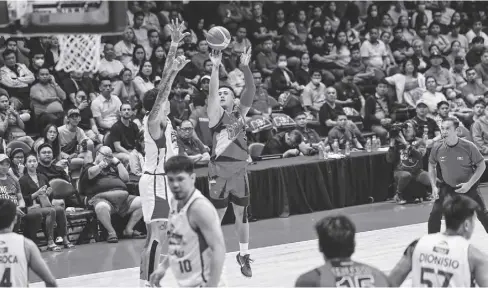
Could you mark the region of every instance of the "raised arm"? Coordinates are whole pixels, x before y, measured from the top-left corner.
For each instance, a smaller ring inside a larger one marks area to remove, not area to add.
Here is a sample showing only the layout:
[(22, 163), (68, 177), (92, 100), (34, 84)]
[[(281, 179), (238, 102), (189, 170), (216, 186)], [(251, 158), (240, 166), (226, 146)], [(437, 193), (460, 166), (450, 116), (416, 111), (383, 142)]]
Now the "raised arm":
[(256, 89), (252, 73), (249, 67), (249, 62), (251, 58), (251, 46), (240, 56), (240, 68), (243, 72), (245, 80), (245, 86), (242, 94), (240, 98), (240, 110), (242, 117), (246, 116), (249, 110), (252, 105), (254, 97), (255, 97)]
[(207, 107), (207, 111), (209, 118), (209, 127), (213, 127), (218, 124), (225, 110), (220, 106), (220, 98), (218, 94), (219, 86), (219, 68), (221, 64), (222, 55), (221, 51), (213, 50), (210, 55), (210, 59), (213, 65), (209, 87), (209, 93)]

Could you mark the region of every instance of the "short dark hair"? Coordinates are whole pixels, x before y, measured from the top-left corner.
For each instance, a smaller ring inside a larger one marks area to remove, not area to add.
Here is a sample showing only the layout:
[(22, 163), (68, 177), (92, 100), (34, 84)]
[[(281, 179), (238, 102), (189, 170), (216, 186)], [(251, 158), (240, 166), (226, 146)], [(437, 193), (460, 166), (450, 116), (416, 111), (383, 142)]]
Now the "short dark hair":
[(144, 17), (145, 16), (144, 12), (140, 11), (138, 11), (134, 13), (134, 18), (132, 19), (135, 19), (140, 16)]
[(484, 99), (476, 99), (478, 100), (474, 101), (473, 106), (474, 107), (478, 104), (484, 105), (482, 106), (484, 107), (488, 106), (487, 105)]
[(338, 112), (336, 115), (335, 119), (337, 119), (341, 116), (343, 116), (347, 117), (347, 115), (343, 112)]
[(385, 85), (389, 86), (390, 85), (384, 77), (383, 80), (382, 78), (379, 82), (378, 80), (377, 86), (383, 84), (381, 85)]
[(6, 56), (7, 56), (11, 54), (13, 54), (17, 57), (16, 51), (10, 49), (6, 49), (6, 50), (2, 52), (2, 56), (5, 60)]
[(17, 206), (14, 202), (8, 199), (0, 199), (0, 229), (4, 229), (10, 226), (14, 220), (15, 219)]
[(182, 155), (178, 155), (170, 158), (165, 162), (164, 167), (166, 173), (179, 173), (184, 172), (190, 174), (194, 173), (194, 164), (192, 160), (186, 156)]
[(45, 148), (47, 148), (51, 149), (52, 153), (53, 151), (53, 149), (51, 145), (47, 143), (44, 143), (40, 145), (37, 150), (38, 155), (39, 155), (41, 150)]
[(9, 42), (13, 42), (17, 44), (17, 40), (18, 39), (12, 37), (8, 38), (5, 42), (5, 44), (8, 44)]
[(443, 204), (443, 214), (445, 217), (446, 228), (453, 230), (458, 230), (465, 220), (466, 220), (473, 216), (479, 209), (479, 205), (474, 200), (467, 196), (461, 194), (457, 194), (451, 197), (447, 197)]
[(130, 103), (126, 101), (122, 102), (120, 107), (120, 111), (122, 111), (122, 107), (125, 105), (127, 105), (132, 109), (133, 108), (131, 104), (132, 103)]
[(453, 123), (454, 128), (458, 128), (460, 124), (459, 120), (457, 118), (453, 117), (448, 117), (444, 119), (443, 122), (448, 121)]
[(311, 69), (310, 74), (311, 79), (313, 75), (317, 73), (319, 73), (319, 74), (322, 78), (322, 74), (320, 70), (316, 69)]
[(396, 31), (401, 31), (402, 33), (403, 29), (401, 26), (397, 26), (395, 27), (394, 27), (392, 31), (394, 32), (392, 33), (398, 32)]
[(99, 85), (101, 85), (103, 81), (107, 81), (111, 82), (111, 79), (108, 77), (100, 77), (99, 80)]
[(473, 38), (471, 42), (471, 44), (484, 44), (484, 38), (480, 36), (477, 36)]
[(148, 39), (151, 35), (152, 34), (156, 32), (158, 35), (159, 37), (159, 32), (155, 29), (150, 29), (150, 31), (149, 29), (147, 33)]
[(444, 105), (450, 106), (450, 104), (446, 101), (442, 100), (444, 101), (440, 101), (437, 105), (437, 109), (440, 109), (441, 106)]
[(144, 94), (142, 102), (143, 106), (144, 109), (149, 112), (150, 111), (151, 111), (155, 103), (157, 96), (159, 92), (159, 89), (155, 88), (149, 90)]
[(324, 256), (329, 259), (336, 258), (346, 258), (351, 257), (355, 250), (355, 237), (356, 229), (354, 224), (348, 217), (341, 215), (336, 216), (327, 216), (315, 224), (315, 229), (318, 236), (320, 249)]

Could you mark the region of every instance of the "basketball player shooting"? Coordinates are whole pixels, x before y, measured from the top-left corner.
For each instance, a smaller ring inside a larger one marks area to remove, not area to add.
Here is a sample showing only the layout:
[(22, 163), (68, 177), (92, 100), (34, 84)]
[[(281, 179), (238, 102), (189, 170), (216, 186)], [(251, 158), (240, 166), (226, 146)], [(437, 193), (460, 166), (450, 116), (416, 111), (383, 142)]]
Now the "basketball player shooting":
[(143, 98), (143, 106), (145, 110), (150, 112), (143, 120), (145, 151), (144, 173), (139, 182), (139, 188), (144, 219), (148, 232), (141, 258), (140, 271), (140, 288), (149, 285), (149, 277), (159, 264), (159, 260), (162, 249), (162, 243), (166, 243), (166, 229), (169, 211), (168, 186), (164, 168), (164, 164), (168, 158), (178, 154), (176, 133), (173, 129), (171, 122), (167, 116), (170, 112), (170, 105), (168, 99), (172, 84), (177, 74), (189, 61), (183, 56), (175, 58), (178, 43), (190, 34), (181, 32), (186, 28), (176, 20), (171, 26), (171, 45), (169, 50), (159, 86), (146, 92)]
[(460, 194), (445, 199), (443, 206), (443, 214), (445, 218), (446, 232), (426, 235), (414, 241), (408, 246), (400, 260), (389, 276), (394, 287), (399, 287), (412, 271), (412, 287), (474, 287), (473, 282), (475, 281), (479, 287), (488, 287), (488, 259), (487, 255), (469, 243), (475, 227), (476, 210), (480, 209), (478, 204), (468, 196)]
[(247, 166), (248, 152), (244, 118), (250, 109), (256, 91), (252, 74), (248, 65), (251, 57), (251, 48), (248, 48), (240, 57), (240, 69), (244, 72), (245, 85), (239, 105), (234, 105), (235, 96), (233, 90), (226, 86), (219, 87), (219, 71), (222, 55), (220, 51), (213, 50), (209, 57), (213, 65), (210, 82), (208, 104), (209, 126), (213, 135), (213, 144), (211, 160), (209, 164), (209, 192), (211, 200), (218, 212), (221, 222), (225, 214), (229, 200), (233, 205), (235, 216), (235, 226), (238, 231), (240, 251), (235, 257), (241, 268), (241, 273), (247, 277), (252, 277), (252, 271), (250, 265), (251, 260), (248, 252), (249, 234), (249, 226), (246, 209), (249, 204), (249, 191), (247, 175)]
[(44, 281), (46, 287), (57, 287), (56, 280), (42, 257), (40, 252), (36, 244), (32, 240), (28, 239), (21, 235), (13, 232), (13, 228), (17, 220), (17, 207), (11, 200), (5, 199), (0, 199), (0, 253), (1, 257), (0, 266), (0, 287), (28, 287), (29, 283), (28, 278), (29, 268)]
[(165, 164), (165, 169), (171, 192), (173, 196), (171, 202), (171, 210), (169, 218), (169, 255), (151, 276), (150, 285), (160, 287), (160, 282), (169, 266), (180, 287), (215, 287), (219, 286), (225, 258), (225, 245), (218, 215), (214, 207), (200, 191), (195, 188), (195, 182), (196, 176), (193, 169), (193, 161), (185, 156), (176, 156), (169, 159)]

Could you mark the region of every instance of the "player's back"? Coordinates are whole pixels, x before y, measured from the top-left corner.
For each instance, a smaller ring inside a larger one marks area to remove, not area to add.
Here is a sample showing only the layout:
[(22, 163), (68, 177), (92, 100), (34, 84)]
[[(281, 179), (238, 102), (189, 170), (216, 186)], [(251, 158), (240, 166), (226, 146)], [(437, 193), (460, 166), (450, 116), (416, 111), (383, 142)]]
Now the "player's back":
[(296, 283), (296, 287), (389, 287), (390, 285), (385, 275), (379, 270), (371, 266), (348, 259), (330, 259), (327, 263), (320, 267), (306, 273), (300, 276)]
[(412, 257), (412, 279), (413, 287), (468, 287), (472, 286), (473, 280), (471, 275), (468, 257), (469, 241), (461, 236), (456, 235), (450, 236), (440, 233), (426, 235), (419, 239), (414, 249)]
[(154, 174), (160, 174), (164, 173), (164, 164), (166, 160), (173, 156), (178, 155), (177, 135), (173, 128), (170, 119), (167, 120), (167, 126), (165, 127), (164, 136), (159, 139), (155, 141), (149, 131), (148, 126), (148, 116), (145, 116), (143, 120), (144, 137), (145, 151), (145, 161), (143, 169), (144, 172), (148, 172)]
[(29, 283), (28, 280), (28, 265), (25, 247), (25, 240), (23, 236), (16, 233), (11, 232), (9, 233), (4, 233), (0, 234), (0, 287), (27, 287)]

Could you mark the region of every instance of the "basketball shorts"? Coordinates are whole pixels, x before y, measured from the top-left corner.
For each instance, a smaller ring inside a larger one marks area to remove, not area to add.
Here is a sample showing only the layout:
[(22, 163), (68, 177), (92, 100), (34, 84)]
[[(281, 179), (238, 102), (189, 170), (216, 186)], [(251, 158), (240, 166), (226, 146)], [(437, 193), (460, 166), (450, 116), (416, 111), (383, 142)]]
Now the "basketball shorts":
[(227, 208), (229, 201), (235, 205), (245, 207), (249, 205), (249, 186), (247, 173), (245, 169), (235, 174), (229, 176), (231, 177), (225, 177), (215, 176), (209, 175), (209, 193), (210, 199), (216, 209), (220, 209)]
[(139, 183), (139, 191), (141, 200), (144, 222), (148, 224), (155, 221), (167, 221), (169, 216), (170, 206), (169, 206), (171, 194), (166, 176), (161, 174), (157, 175), (144, 173), (141, 177)]

